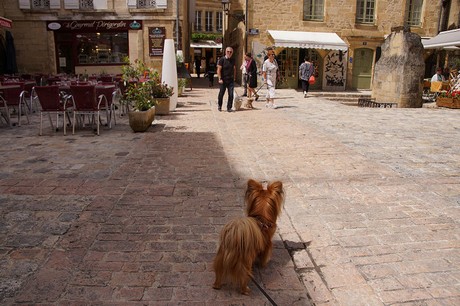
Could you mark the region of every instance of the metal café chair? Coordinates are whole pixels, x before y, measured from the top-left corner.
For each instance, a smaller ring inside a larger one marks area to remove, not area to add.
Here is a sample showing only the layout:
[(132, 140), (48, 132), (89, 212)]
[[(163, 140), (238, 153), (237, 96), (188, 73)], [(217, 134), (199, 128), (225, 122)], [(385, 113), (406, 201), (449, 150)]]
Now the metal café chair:
[(6, 123), (7, 125), (11, 126), (11, 125), (8, 106), (5, 100), (2, 97), (0, 92), (0, 119), (3, 119)]
[[(40, 112), (40, 130), (39, 135), (42, 135), (42, 119), (43, 113), (47, 113), (49, 118), (50, 124), (53, 131), (58, 131), (59, 123), (59, 115), (62, 115), (63, 119), (63, 132), (66, 136), (66, 115), (70, 123), (71, 122), (68, 110), (74, 108), (69, 99), (70, 96), (63, 96), (60, 91), (59, 85), (52, 85), (50, 86), (36, 86), (33, 88), (33, 92), (38, 99), (39, 103), (41, 107)], [(53, 123), (51, 116), (52, 113), (56, 114), (56, 128), (54, 128)]]
[(24, 112), (27, 119), (27, 123), (30, 123), (27, 110), (27, 104), (25, 98), (25, 93), (23, 89), (19, 84), (11, 83), (4, 83), (5, 87), (2, 90), (2, 94), (0, 97), (4, 104), (8, 106), (8, 111), (6, 115), (8, 119), (10, 126), (12, 125), (11, 119), (11, 115), (10, 113), (12, 109), (18, 112), (18, 126), (22, 125), (21, 124), (21, 118)]
[(111, 127), (111, 122), (113, 117), (114, 123), (116, 126), (116, 116), (115, 112), (116, 110), (115, 106), (114, 101), (117, 95), (117, 90), (116, 86), (112, 83), (111, 85), (107, 84), (100, 84), (96, 85), (96, 93), (98, 97), (98, 99), (101, 95), (105, 96), (105, 99), (102, 99), (102, 102), (100, 107), (101, 109), (106, 111), (107, 124), (110, 129)]
[(96, 123), (97, 129), (97, 135), (100, 135), (99, 131), (100, 129), (100, 117), (101, 105), (107, 104), (107, 100), (105, 95), (101, 95), (97, 98), (95, 85), (70, 85), (70, 89), (74, 107), (73, 116), (73, 135), (75, 132), (75, 128), (77, 120), (77, 115), (82, 115), (82, 125), (84, 126), (84, 115), (90, 115), (90, 123), (92, 124)]

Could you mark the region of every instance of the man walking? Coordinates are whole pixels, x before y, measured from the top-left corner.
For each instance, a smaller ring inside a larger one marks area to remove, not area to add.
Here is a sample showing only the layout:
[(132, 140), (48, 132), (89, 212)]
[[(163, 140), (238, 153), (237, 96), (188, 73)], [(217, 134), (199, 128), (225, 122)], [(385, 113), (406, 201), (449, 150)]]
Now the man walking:
[(225, 52), (225, 56), (221, 57), (218, 62), (217, 67), (218, 83), (219, 81), (220, 87), (218, 98), (218, 110), (220, 111), (222, 110), (223, 98), (226, 90), (228, 90), (228, 94), (227, 111), (232, 112), (233, 101), (234, 93), (234, 82), (236, 75), (236, 68), (234, 60), (232, 59), (233, 51), (232, 47), (227, 47)]

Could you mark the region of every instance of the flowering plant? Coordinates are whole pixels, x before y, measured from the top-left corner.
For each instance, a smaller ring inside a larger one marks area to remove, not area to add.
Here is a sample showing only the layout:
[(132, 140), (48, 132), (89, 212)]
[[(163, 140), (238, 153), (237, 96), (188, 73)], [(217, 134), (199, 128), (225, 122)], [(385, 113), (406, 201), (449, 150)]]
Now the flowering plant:
[(140, 60), (136, 60), (132, 63), (130, 63), (129, 58), (125, 58), (125, 64), (122, 68), (122, 78), (126, 89), (121, 100), (124, 103), (131, 106), (136, 110), (141, 111), (145, 111), (156, 105), (157, 102), (155, 98), (169, 97), (173, 95), (173, 88), (162, 82), (158, 71), (152, 69), (148, 69), (146, 65)]
[(460, 91), (440, 91), (440, 92), (439, 96), (445, 98), (455, 98), (460, 99)]

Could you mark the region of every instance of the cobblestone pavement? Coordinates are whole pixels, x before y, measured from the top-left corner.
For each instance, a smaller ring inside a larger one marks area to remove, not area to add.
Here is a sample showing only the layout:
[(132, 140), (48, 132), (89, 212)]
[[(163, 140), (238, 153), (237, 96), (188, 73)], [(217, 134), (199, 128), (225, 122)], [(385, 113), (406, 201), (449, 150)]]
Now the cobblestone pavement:
[(435, 108), (409, 109), (379, 109), (354, 107), (316, 97), (304, 99), (302, 93), (291, 90), (278, 90), (279, 110), (265, 108), (263, 98), (254, 104), (256, 109), (230, 113), (217, 111), (217, 89), (202, 86), (195, 80), (193, 89), (181, 97), (176, 111), (167, 116), (158, 116), (148, 133), (133, 134), (123, 116), (112, 129), (102, 128), (100, 137), (87, 128), (65, 136), (45, 128), (43, 137), (38, 136), (38, 114), (31, 116), (32, 124), (11, 128), (0, 126), (0, 152), (3, 160), (0, 175), (0, 304), (107, 305), (269, 305), (268, 301), (253, 283), (249, 298), (225, 286), (218, 291), (211, 288), (213, 277), (211, 263), (217, 247), (219, 231), (228, 220), (243, 215), (243, 196), (247, 179), (282, 180), (287, 193), (284, 212), (279, 220), (272, 260), (265, 269), (255, 269), (255, 278), (278, 305), (460, 305), (460, 131), (459, 110)]

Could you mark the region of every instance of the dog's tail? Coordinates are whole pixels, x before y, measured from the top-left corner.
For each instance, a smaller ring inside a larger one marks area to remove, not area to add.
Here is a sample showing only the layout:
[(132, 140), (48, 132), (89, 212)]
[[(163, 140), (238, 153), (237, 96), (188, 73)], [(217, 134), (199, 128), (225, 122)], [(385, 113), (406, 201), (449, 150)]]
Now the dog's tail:
[(214, 270), (224, 270), (224, 274), (230, 276), (232, 283), (237, 284), (243, 275), (248, 275), (252, 276), (252, 264), (260, 252), (264, 249), (265, 245), (264, 237), (256, 220), (250, 217), (245, 217), (231, 221), (223, 227), (220, 238), (221, 242), (214, 264)]

